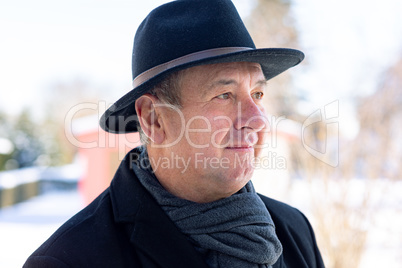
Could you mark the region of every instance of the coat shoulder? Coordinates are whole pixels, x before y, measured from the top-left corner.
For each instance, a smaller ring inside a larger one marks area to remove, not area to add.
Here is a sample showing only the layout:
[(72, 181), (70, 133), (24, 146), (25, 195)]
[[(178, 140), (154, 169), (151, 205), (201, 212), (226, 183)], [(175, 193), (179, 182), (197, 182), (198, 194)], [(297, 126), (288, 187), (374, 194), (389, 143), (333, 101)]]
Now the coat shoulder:
[(301, 211), (287, 204), (271, 198), (267, 197), (263, 195), (259, 194), (259, 195), (261, 199), (264, 203), (269, 211), (271, 215), (271, 217), (275, 218), (278, 223), (285, 224), (291, 226), (294, 224), (307, 223), (305, 222), (309, 223), (307, 219)]
[(278, 262), (274, 267), (315, 267), (320, 268), (324, 266), (320, 252), (317, 245), (313, 229), (310, 223), (304, 214), (297, 209), (289, 205), (262, 195), (259, 196), (266, 206), (270, 214), (275, 225), (277, 235), (283, 246), (283, 253)]

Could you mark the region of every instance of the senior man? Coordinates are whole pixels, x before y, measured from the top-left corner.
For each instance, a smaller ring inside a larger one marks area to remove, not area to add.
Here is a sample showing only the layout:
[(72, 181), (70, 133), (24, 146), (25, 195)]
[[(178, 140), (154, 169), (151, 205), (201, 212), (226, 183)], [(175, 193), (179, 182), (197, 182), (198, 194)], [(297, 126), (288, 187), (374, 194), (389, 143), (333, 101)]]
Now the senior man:
[(253, 172), (253, 159), (259, 154), (267, 124), (262, 101), (266, 90), (266, 81), (302, 61), (304, 56), (300, 51), (288, 49), (256, 49), (233, 4), (228, 0), (178, 0), (159, 7), (150, 13), (140, 26), (135, 36), (133, 54), (133, 89), (119, 100), (102, 116), (100, 124), (107, 132), (122, 133), (139, 131), (144, 145), (133, 149), (121, 163), (109, 188), (88, 206), (64, 224), (27, 260), (25, 267), (264, 267), (324, 267), (310, 224), (301, 212), (287, 205), (257, 194), (250, 180)]

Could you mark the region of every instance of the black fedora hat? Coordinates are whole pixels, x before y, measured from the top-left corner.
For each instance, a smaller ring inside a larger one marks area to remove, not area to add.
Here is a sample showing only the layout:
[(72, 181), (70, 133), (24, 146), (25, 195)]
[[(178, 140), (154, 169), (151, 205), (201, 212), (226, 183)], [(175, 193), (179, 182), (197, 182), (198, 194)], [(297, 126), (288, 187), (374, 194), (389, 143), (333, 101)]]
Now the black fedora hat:
[(281, 48), (274, 48), (256, 49), (254, 43), (242, 21), (233, 3), (229, 0), (177, 0), (158, 7), (151, 12), (140, 25), (135, 35), (132, 59), (133, 89), (112, 105), (101, 117), (100, 124), (104, 130), (113, 133), (137, 132), (137, 120), (134, 103), (138, 98), (156, 85), (172, 72), (199, 65), (227, 62), (255, 62), (260, 64), (267, 80), (300, 63), (304, 59), (304, 54), (297, 50)]

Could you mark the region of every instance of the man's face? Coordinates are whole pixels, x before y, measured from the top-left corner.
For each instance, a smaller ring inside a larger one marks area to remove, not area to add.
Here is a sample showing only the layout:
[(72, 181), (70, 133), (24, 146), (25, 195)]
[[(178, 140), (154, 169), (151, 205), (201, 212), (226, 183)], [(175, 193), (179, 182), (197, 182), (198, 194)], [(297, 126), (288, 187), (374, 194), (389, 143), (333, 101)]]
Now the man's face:
[(180, 84), (182, 109), (166, 109), (163, 118), (165, 127), (166, 143), (165, 154), (177, 158), (174, 168), (179, 169), (184, 176), (193, 178), (194, 186), (204, 189), (230, 191), (237, 191), (247, 183), (253, 173), (252, 160), (258, 153), (258, 145), (262, 144), (266, 123), (262, 101), (266, 85), (266, 81), (259, 64), (246, 62), (242, 63), (225, 63), (199, 66), (187, 69), (184, 73)]

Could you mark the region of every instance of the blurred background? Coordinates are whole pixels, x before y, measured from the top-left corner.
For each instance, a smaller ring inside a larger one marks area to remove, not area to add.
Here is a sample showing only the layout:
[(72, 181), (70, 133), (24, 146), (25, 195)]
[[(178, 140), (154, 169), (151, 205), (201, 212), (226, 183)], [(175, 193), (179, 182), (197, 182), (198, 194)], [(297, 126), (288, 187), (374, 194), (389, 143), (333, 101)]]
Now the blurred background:
[[(302, 50), (307, 56), (301, 65), (270, 81), (266, 105), (272, 119), (270, 138), (253, 179), (258, 191), (290, 204), (305, 213), (312, 223), (326, 266), (331, 268), (366, 267), (401, 267), (402, 253), (402, 134), (402, 2), (398, 0), (375, 1), (371, 0), (233, 0), (258, 47), (288, 47)], [(0, 12), (0, 253), (0, 267), (21, 267), (27, 257), (66, 220), (77, 212), (107, 187), (119, 162), (128, 150), (140, 144), (137, 134), (113, 135), (104, 133), (97, 125), (100, 116), (107, 107), (131, 89), (131, 55), (133, 38), (138, 25), (153, 8), (168, 1), (80, 0), (60, 1), (40, 0), (36, 1), (16, 0), (1, 3)]]

